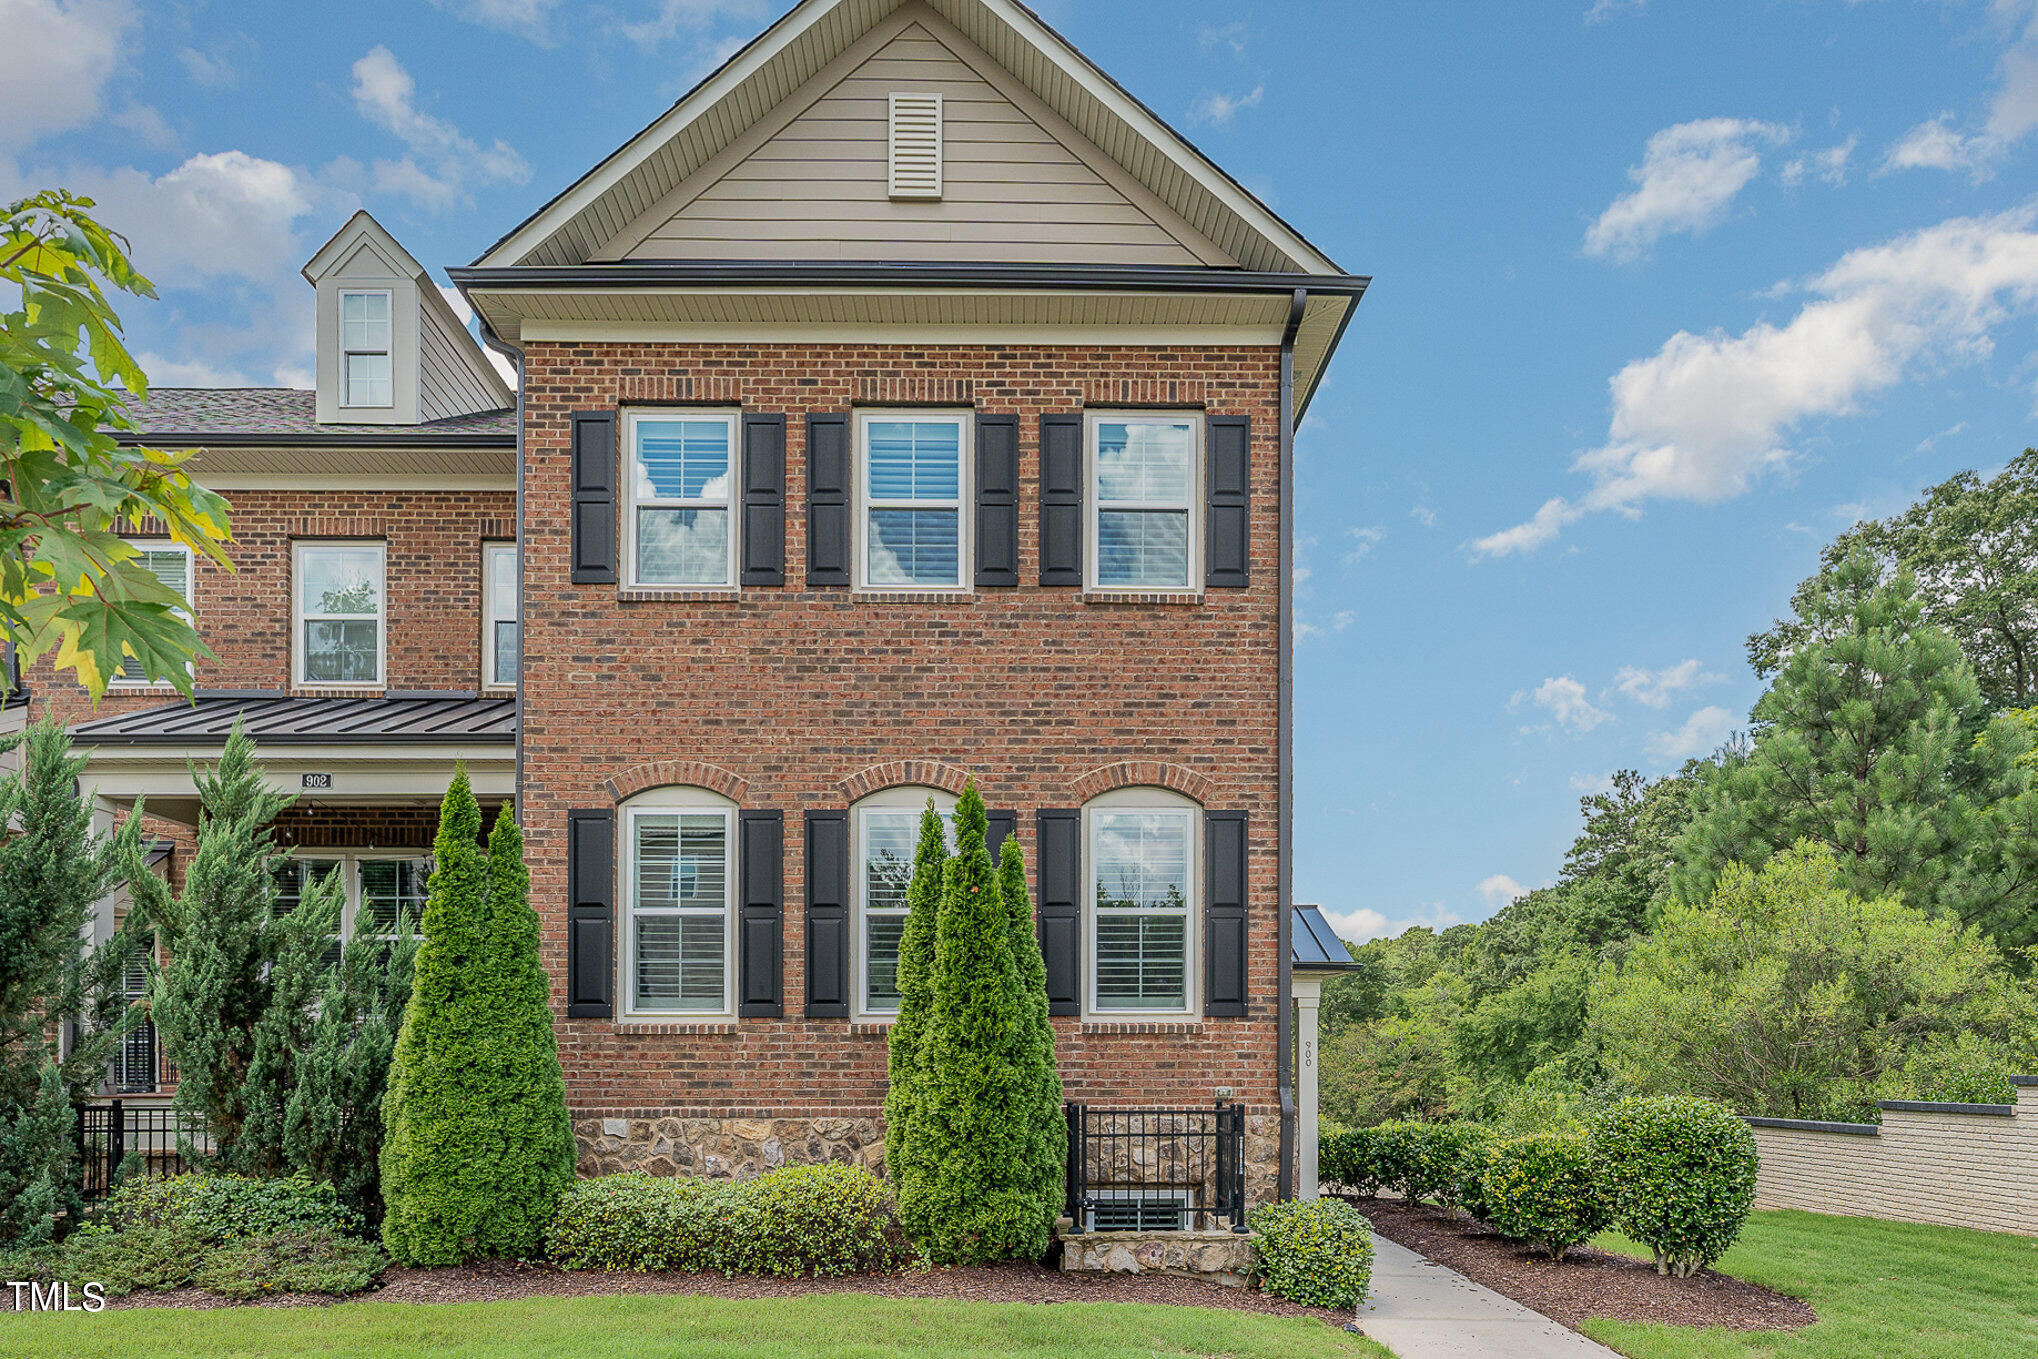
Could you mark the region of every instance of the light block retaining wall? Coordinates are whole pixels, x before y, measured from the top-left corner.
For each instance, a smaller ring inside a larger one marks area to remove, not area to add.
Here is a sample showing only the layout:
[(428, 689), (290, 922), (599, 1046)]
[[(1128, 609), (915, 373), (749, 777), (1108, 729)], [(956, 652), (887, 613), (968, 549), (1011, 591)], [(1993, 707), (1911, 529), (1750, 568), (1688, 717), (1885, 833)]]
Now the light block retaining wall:
[(2017, 1104), (2010, 1106), (1883, 1102), (1881, 1125), (1818, 1123), (1751, 1118), (1761, 1159), (1756, 1208), (1783, 1208), (2038, 1235), (2038, 1076), (2017, 1077)]

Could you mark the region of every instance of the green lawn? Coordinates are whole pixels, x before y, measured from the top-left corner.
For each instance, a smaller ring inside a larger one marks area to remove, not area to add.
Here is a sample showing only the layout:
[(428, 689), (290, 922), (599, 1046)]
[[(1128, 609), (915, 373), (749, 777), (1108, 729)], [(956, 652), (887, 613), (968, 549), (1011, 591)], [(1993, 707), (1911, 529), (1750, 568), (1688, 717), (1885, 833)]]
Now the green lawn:
[(144, 1359), (148, 1356), (268, 1357), (305, 1356), (386, 1359), (416, 1355), (533, 1359), (821, 1359), (984, 1359), (1013, 1354), (1096, 1359), (1150, 1359), (1154, 1356), (1223, 1356), (1227, 1359), (1311, 1359), (1315, 1356), (1387, 1357), (1384, 1349), (1316, 1320), (1280, 1318), (1220, 1309), (1092, 1303), (1043, 1305), (901, 1300), (840, 1293), (781, 1299), (735, 1301), (691, 1296), (626, 1296), (445, 1305), (358, 1302), (325, 1308), (135, 1309), (88, 1315), (0, 1315), (0, 1354), (9, 1359)]
[[(1696, 1330), (1602, 1320), (1586, 1322), (1585, 1333), (1635, 1359), (1967, 1359), (2019, 1359), (2038, 1354), (2038, 1239), (1859, 1218), (1776, 1211), (1752, 1214), (1741, 1241), (1716, 1264), (1719, 1271), (1808, 1300), (1819, 1315), (1818, 1323), (1797, 1333)], [(1594, 1243), (1647, 1258), (1648, 1251), (1611, 1235)]]

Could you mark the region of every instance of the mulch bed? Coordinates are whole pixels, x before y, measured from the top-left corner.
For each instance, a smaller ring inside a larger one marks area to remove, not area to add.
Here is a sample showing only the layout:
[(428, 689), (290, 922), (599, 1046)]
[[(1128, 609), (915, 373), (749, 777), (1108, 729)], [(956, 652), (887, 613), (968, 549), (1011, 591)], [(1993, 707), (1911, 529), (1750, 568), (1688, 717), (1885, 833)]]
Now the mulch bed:
[[(564, 1271), (549, 1266), (493, 1263), (470, 1267), (435, 1269), (390, 1268), (378, 1288), (350, 1300), (443, 1303), (498, 1301), (533, 1296), (551, 1297), (680, 1294), (745, 1299), (851, 1292), (894, 1298), (1017, 1303), (1112, 1302), (1205, 1307), (1310, 1318), (1341, 1326), (1351, 1314), (1295, 1304), (1248, 1288), (1232, 1287), (1183, 1276), (1068, 1273), (1024, 1263), (800, 1280), (706, 1274)], [(110, 1307), (324, 1306), (351, 1299), (326, 1295), (284, 1295), (243, 1305), (193, 1287), (157, 1293), (138, 1293), (110, 1301)]]
[(1562, 1261), (1552, 1261), (1538, 1249), (1501, 1237), (1460, 1210), (1445, 1211), (1387, 1198), (1348, 1200), (1370, 1219), (1379, 1234), (1573, 1329), (1588, 1318), (1747, 1330), (1795, 1330), (1812, 1324), (1817, 1317), (1805, 1301), (1706, 1269), (1686, 1280), (1657, 1274), (1652, 1263), (1581, 1246), (1570, 1249)]

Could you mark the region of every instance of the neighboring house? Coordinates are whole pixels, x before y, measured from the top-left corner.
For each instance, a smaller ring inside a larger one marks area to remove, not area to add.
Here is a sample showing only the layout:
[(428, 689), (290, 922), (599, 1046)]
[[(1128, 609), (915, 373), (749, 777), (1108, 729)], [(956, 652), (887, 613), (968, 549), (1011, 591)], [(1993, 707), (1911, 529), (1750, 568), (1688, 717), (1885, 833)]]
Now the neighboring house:
[(282, 830), (303, 861), (349, 863), (350, 928), (373, 928), (418, 891), (434, 801), (460, 758), (488, 803), (518, 797), (583, 1167), (738, 1170), (794, 1159), (876, 1156), (906, 865), (920, 807), (949, 808), (972, 775), (993, 811), (993, 839), (1017, 835), (1033, 873), (1063, 1076), (1071, 1099), (1106, 1108), (1244, 1105), (1251, 1194), (1286, 1192), (1295, 1169), (1290, 914), (1292, 432), (1365, 288), (1012, 0), (806, 0), (469, 267), (450, 271), (492, 344), (521, 368), (521, 412), (415, 262), (362, 213), (306, 269), (319, 291), (319, 392), (160, 392), (144, 412), (150, 441), (203, 445), (200, 473), (235, 503), (238, 575), (200, 569), (194, 606), (218, 661), (200, 665), (197, 707), (124, 692), (79, 721), (101, 799), (191, 821), (187, 757), (205, 758), (244, 713), (281, 785), (303, 793)]

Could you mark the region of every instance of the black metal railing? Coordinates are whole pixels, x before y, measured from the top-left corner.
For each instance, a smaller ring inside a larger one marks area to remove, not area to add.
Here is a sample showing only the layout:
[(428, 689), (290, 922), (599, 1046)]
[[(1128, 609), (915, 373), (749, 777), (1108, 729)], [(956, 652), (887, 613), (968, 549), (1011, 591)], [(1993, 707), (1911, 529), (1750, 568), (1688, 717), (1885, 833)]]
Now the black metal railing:
[(1065, 1106), (1068, 1125), (1067, 1210), (1077, 1232), (1113, 1230), (1247, 1230), (1244, 1161), (1245, 1107), (1220, 1103), (1206, 1109), (1110, 1109), (1070, 1103)]
[(137, 1106), (115, 1099), (106, 1103), (76, 1106), (76, 1144), (82, 1193), (88, 1201), (106, 1196), (120, 1177), (153, 1177), (173, 1175), (187, 1169), (179, 1147), (181, 1131), (187, 1141), (197, 1142), (201, 1133), (191, 1120), (169, 1107), (160, 1105)]

